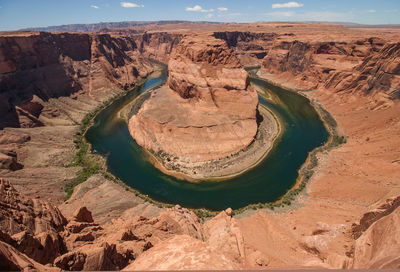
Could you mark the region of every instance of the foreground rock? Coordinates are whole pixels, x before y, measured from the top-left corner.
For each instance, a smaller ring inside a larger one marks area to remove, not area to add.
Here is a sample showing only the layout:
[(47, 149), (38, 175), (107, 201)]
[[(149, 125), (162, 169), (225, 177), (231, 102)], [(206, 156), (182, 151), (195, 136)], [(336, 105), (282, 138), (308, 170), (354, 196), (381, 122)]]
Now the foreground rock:
[[(70, 218), (65, 219), (58, 209), (46, 202), (37, 200), (20, 194), (7, 180), (0, 180), (0, 204), (2, 208), (0, 220), (0, 252), (1, 268), (11, 270), (29, 269), (50, 270), (171, 270), (216, 269), (250, 269), (270, 267), (281, 267), (289, 264), (293, 267), (313, 268), (399, 268), (398, 256), (400, 232), (398, 228), (399, 212), (398, 198), (389, 200), (378, 208), (365, 214), (358, 224), (353, 224), (353, 234), (357, 233), (357, 240), (348, 235), (348, 223), (336, 224), (319, 222), (310, 233), (304, 234), (304, 226), (299, 225), (299, 230), (283, 224), (275, 218), (278, 214), (268, 215), (262, 212), (252, 216), (239, 219), (232, 218), (232, 209), (227, 209), (205, 223), (192, 212), (178, 206), (168, 209), (153, 217), (141, 216), (135, 208), (126, 210), (121, 216), (107, 223), (100, 225), (94, 221), (91, 212), (84, 206), (77, 209)], [(350, 250), (343, 253), (343, 245)]]
[[(2, 208), (0, 211), (0, 232), (4, 233), (9, 236), (8, 242), (18, 250), (37, 262), (44, 264), (48, 263), (52, 263), (55, 257), (65, 252), (65, 246), (62, 238), (59, 233), (63, 231), (66, 220), (59, 210), (46, 202), (37, 199), (33, 199), (20, 194), (6, 179), (0, 179), (0, 204)], [(8, 239), (1, 239), (6, 241)]]
[[(163, 259), (168, 258), (163, 266), (178, 269), (189, 268), (187, 269), (221, 267), (240, 268), (244, 262), (244, 250), (240, 231), (235, 220), (230, 217), (230, 212), (224, 212), (203, 226), (202, 221), (192, 212), (177, 206), (167, 210), (156, 217), (148, 218), (133, 214), (134, 210), (127, 210), (121, 217), (101, 226), (94, 222), (90, 211), (85, 207), (79, 207), (69, 219), (65, 219), (58, 209), (44, 201), (39, 201), (20, 194), (7, 180), (0, 180), (0, 197), (2, 209), (0, 220), (0, 260), (2, 260), (2, 268), (11, 270), (28, 268), (45, 269), (60, 268), (64, 270), (116, 270), (124, 268), (129, 269), (140, 269), (144, 264), (149, 268), (159, 269), (162, 260), (155, 262), (142, 261), (132, 262), (153, 247), (157, 248), (150, 253), (143, 256), (144, 261), (149, 256), (153, 261), (157, 260), (157, 253), (161, 248)], [(196, 257), (205, 265), (201, 266), (195, 261), (185, 265), (162, 249), (166, 246), (175, 249), (181, 246), (182, 260), (189, 259), (196, 254), (189, 249), (195, 247), (197, 252), (203, 254)], [(172, 262), (176, 266), (167, 266)], [(220, 255), (216, 253), (221, 249)], [(192, 245), (186, 245), (190, 241)]]
[(400, 221), (400, 197), (399, 197), (388, 200), (378, 208), (367, 213), (361, 218), (360, 223), (353, 226), (353, 233), (357, 239), (356, 241), (354, 255), (354, 268), (381, 269), (396, 269), (400, 268), (400, 258), (399, 254), (400, 250), (400, 235), (398, 228)]
[(168, 87), (164, 87), (153, 92), (151, 96), (131, 118), (129, 122), (129, 131), (138, 144), (160, 156), (167, 156), (180, 162), (193, 163), (215, 160), (229, 156), (246, 148), (253, 140), (257, 132), (257, 122), (256, 118), (258, 101), (256, 92), (250, 87), (247, 72), (243, 69), (235, 56), (223, 40), (219, 40), (209, 36), (186, 36), (176, 48), (169, 61), (169, 68)]

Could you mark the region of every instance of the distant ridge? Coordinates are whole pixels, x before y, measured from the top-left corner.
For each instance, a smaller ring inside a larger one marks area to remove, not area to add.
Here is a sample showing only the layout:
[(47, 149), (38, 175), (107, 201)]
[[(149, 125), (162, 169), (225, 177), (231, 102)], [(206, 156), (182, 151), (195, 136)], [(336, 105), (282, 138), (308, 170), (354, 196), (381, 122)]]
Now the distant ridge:
[[(127, 28), (150, 25), (155, 25), (178, 24), (182, 23), (189, 24), (227, 24), (224, 22), (196, 21), (172, 20), (166, 20), (164, 21), (133, 21), (111, 22), (104, 22), (89, 24), (72, 24), (55, 26), (41, 27), (36, 27), (20, 29), (20, 31), (34, 31), (57, 32), (93, 32), (98, 31), (104, 29), (118, 29)], [(361, 24), (349, 22), (340, 22), (318, 21), (307, 21), (303, 22), (283, 22), (286, 23), (298, 23), (319, 24), (323, 24), (342, 25), (349, 28), (400, 28), (400, 24), (383, 24), (375, 25)], [(257, 23), (279, 23), (277, 22), (254, 22)]]
[(400, 24), (380, 24), (374, 25), (366, 24), (362, 24), (350, 22), (336, 22), (322, 21), (318, 22), (314, 21), (307, 21), (303, 23), (319, 24), (318, 23), (324, 24), (341, 25), (345, 26), (349, 28), (400, 28)]
[(167, 24), (177, 24), (181, 23), (194, 24), (202, 24), (206, 23), (219, 24), (223, 23), (216, 22), (198, 21), (198, 22), (175, 20), (171, 21), (134, 21), (112, 22), (104, 22), (89, 24), (72, 24), (55, 26), (41, 27), (34, 27), (30, 28), (20, 29), (20, 31), (34, 31), (57, 32), (92, 32), (97, 31), (101, 29), (126, 28), (133, 27), (142, 26), (154, 24), (162, 25)]

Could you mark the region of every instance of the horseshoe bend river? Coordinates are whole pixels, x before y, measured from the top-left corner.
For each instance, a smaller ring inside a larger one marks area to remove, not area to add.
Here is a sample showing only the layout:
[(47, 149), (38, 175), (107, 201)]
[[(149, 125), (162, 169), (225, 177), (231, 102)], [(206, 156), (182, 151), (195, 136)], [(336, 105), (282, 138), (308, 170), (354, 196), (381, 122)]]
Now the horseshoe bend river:
[(147, 158), (146, 152), (134, 141), (129, 133), (126, 121), (118, 117), (118, 112), (126, 105), (142, 93), (165, 83), (167, 75), (165, 71), (157, 77), (151, 78), (128, 93), (123, 97), (116, 100), (96, 116), (93, 124), (86, 133), (86, 139), (92, 146), (92, 151), (101, 154), (107, 158), (108, 171), (133, 188), (157, 201), (179, 205), (190, 208), (205, 208), (211, 210), (222, 210), (229, 207), (236, 209), (255, 203), (273, 202), (277, 200), (295, 185), (298, 175), (298, 171), (306, 160), (309, 152), (325, 143), (329, 139), (329, 134), (318, 114), (308, 99), (294, 92), (286, 90), (262, 80), (254, 78), (250, 80), (259, 90), (266, 91), (268, 98), (259, 94), (259, 102), (273, 111), (279, 119), (283, 133), (277, 140), (267, 157), (255, 167), (237, 177), (222, 181), (202, 181), (195, 183), (184, 181), (165, 174), (156, 168)]

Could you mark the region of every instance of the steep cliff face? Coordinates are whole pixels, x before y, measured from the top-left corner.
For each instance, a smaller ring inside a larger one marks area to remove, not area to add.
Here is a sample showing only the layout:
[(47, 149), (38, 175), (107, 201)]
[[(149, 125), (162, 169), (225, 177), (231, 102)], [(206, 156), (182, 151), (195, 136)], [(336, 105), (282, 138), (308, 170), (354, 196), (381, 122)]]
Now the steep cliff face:
[(274, 75), (280, 79), (286, 78), (293, 83), (296, 87), (305, 89), (312, 88), (322, 88), (337, 92), (348, 92), (360, 94), (386, 94), (389, 99), (399, 99), (400, 70), (399, 61), (399, 43), (388, 43), (376, 38), (367, 39), (351, 42), (303, 42), (299, 41), (287, 42), (280, 42), (274, 45), (263, 59), (261, 72)]
[(342, 91), (348, 91), (365, 94), (369, 94), (375, 92), (382, 92), (388, 95), (392, 99), (400, 99), (400, 43), (390, 43), (384, 45), (378, 52), (373, 51), (369, 55), (364, 58), (361, 64), (355, 66), (351, 72), (338, 72), (333, 74), (326, 80), (325, 87), (334, 89), (339, 92)]
[(202, 36), (186, 36), (175, 49), (170, 58), (167, 87), (157, 90), (142, 106), (138, 113), (131, 118), (129, 122), (130, 132), (138, 144), (157, 153), (165, 153), (173, 157), (179, 157), (190, 162), (201, 162), (224, 157), (239, 151), (248, 146), (253, 139), (257, 131), (256, 113), (258, 102), (257, 94), (249, 85), (247, 73), (242, 69), (238, 60), (224, 41), (206, 35)]
[(132, 85), (137, 79), (146, 75), (149, 71), (150, 64), (139, 56), (136, 49), (136, 43), (128, 38), (114, 37), (109, 35), (75, 34), (26, 33), (22, 35), (8, 36), (0, 36), (0, 113), (2, 117), (0, 121), (0, 129), (6, 126), (23, 127), (30, 127), (43, 125), (39, 118), (42, 113), (48, 117), (55, 114), (51, 107), (47, 107), (45, 102), (52, 98), (82, 94), (90, 95), (100, 89), (115, 88), (126, 88)]
[(226, 41), (229, 47), (234, 50), (235, 53), (243, 66), (249, 66), (260, 65), (262, 60), (267, 54), (275, 39), (279, 37), (279, 35), (275, 33), (262, 33), (243, 31), (235, 31), (233, 32), (216, 32), (213, 34), (215, 38), (221, 39)]
[(168, 84), (170, 88), (178, 93), (183, 98), (200, 98), (204, 96), (202, 93), (204, 88), (208, 89), (212, 95), (213, 88), (224, 88), (228, 90), (245, 90), (248, 85), (248, 78), (247, 73), (242, 69), (238, 60), (231, 50), (228, 49), (223, 41), (213, 39), (209, 39), (205, 42), (201, 42), (200, 38), (192, 38), (182, 40), (175, 50), (169, 61), (169, 71)]
[(261, 73), (277, 81), (287, 81), (294, 87), (302, 89), (321, 88), (337, 92), (351, 92), (365, 95), (369, 94), (381, 96), (375, 100), (382, 104), (382, 95), (390, 99), (399, 99), (399, 43), (392, 43), (377, 37), (363, 38), (351, 38), (343, 31), (343, 40), (333, 36), (331, 42), (329, 38), (314, 39), (307, 34), (304, 38), (295, 28), (293, 33), (287, 32), (269, 33), (247, 32), (214, 32), (215, 37), (226, 41), (238, 57), (242, 65), (248, 66), (261, 65)]
[(138, 47), (139, 52), (144, 56), (156, 59), (163, 62), (167, 63), (170, 55), (172, 51), (178, 44), (183, 37), (183, 35), (178, 33), (158, 32), (151, 32), (135, 35), (133, 35), (130, 37), (134, 40)]

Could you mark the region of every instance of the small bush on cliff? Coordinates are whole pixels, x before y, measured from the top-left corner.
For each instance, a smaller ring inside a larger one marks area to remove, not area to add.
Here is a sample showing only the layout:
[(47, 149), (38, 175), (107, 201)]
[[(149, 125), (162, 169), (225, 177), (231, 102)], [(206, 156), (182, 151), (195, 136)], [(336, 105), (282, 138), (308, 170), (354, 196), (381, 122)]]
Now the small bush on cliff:
[[(71, 196), (75, 187), (76, 186), (85, 181), (91, 176), (100, 172), (102, 168), (100, 162), (99, 162), (94, 158), (90, 156), (84, 157), (83, 156), (78, 158), (78, 161), (75, 161), (74, 165), (71, 166), (82, 166), (82, 169), (78, 171), (77, 175), (74, 181), (71, 182), (67, 184), (65, 188), (65, 192), (67, 193), (66, 198), (67, 199)], [(81, 151), (80, 149), (78, 153)]]
[(345, 136), (335, 135), (334, 135), (332, 140), (332, 144), (333, 146), (337, 146), (343, 144), (344, 144), (348, 141), (347, 140)]

